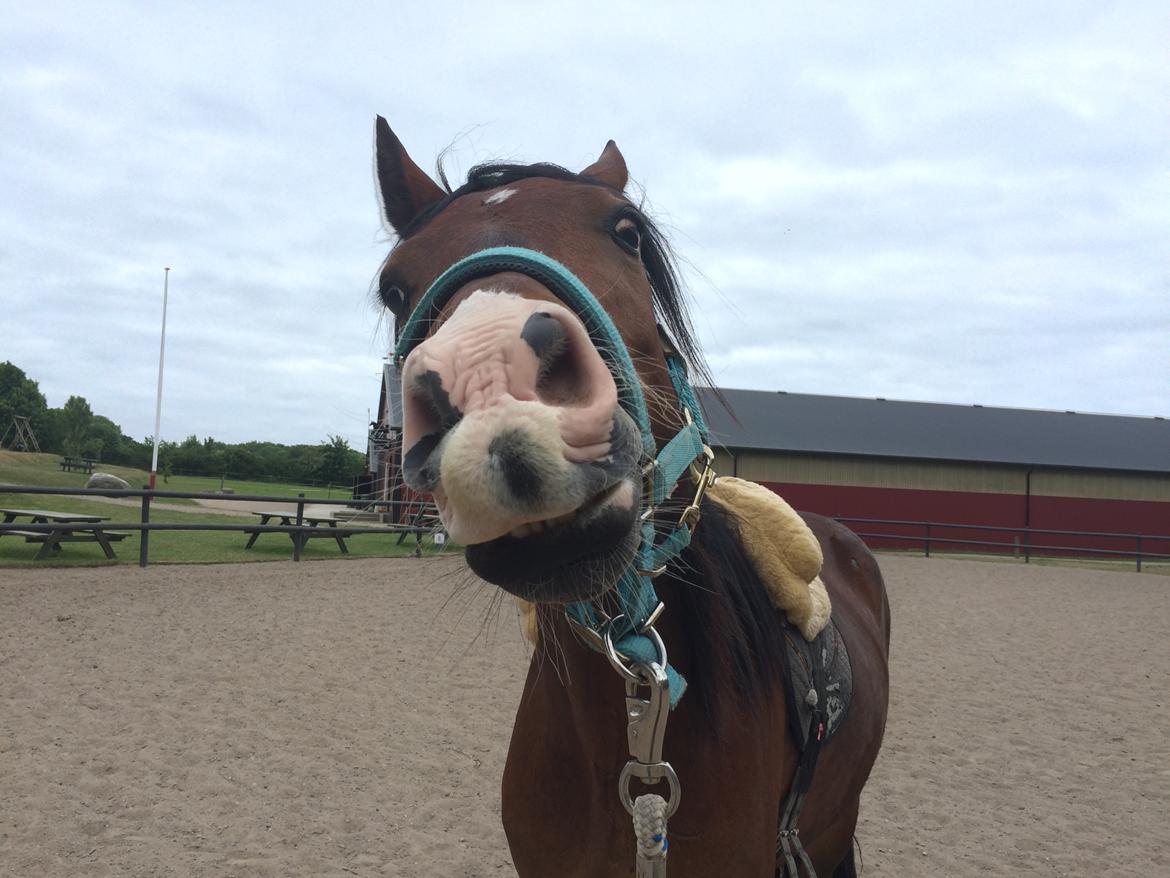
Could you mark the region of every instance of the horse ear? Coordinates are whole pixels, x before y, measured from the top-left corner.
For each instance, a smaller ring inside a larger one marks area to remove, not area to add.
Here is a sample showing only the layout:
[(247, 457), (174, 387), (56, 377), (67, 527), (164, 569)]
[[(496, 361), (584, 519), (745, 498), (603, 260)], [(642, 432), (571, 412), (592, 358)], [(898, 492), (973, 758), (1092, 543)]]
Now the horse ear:
[(624, 191), (628, 178), (628, 170), (624, 159), (615, 142), (610, 140), (597, 160), (581, 172), (581, 176), (588, 176), (597, 179), (619, 191)]
[(378, 193), (385, 219), (399, 235), (423, 209), (447, 195), (410, 157), (383, 117), (377, 115), (375, 125), (375, 170)]

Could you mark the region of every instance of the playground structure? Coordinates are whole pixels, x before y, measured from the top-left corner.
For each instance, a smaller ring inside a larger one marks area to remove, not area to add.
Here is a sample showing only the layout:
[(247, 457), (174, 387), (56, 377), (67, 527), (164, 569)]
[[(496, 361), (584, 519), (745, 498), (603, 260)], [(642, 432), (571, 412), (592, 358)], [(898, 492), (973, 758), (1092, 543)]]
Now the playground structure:
[(14, 414), (11, 421), (0, 440), (0, 449), (5, 448), (8, 437), (12, 435), (11, 450), (40, 453), (41, 449), (29, 417)]

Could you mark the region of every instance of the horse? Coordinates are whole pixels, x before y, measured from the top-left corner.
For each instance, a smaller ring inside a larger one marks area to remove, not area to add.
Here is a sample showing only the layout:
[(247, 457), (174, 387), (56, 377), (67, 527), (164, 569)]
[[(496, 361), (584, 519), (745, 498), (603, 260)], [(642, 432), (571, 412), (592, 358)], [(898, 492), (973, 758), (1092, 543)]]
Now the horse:
[[(580, 173), (547, 164), (480, 164), (454, 189), (440, 167), (441, 186), (415, 163), (382, 116), (375, 120), (375, 175), (382, 216), (396, 240), (377, 275), (377, 298), (394, 316), (403, 390), (402, 472), (408, 487), (434, 497), (449, 536), (465, 546), (466, 563), (476, 575), (534, 606), (536, 636), (501, 783), (501, 817), (515, 867), (520, 878), (626, 876), (665, 874), (665, 858), (650, 869), (627, 820), (632, 796), (620, 783), (651, 792), (670, 780), (669, 866), (672, 878), (767, 878), (796, 872), (776, 841), (801, 758), (785, 693), (784, 619), (768, 599), (761, 573), (744, 544), (742, 519), (701, 492), (712, 476), (692, 462), (658, 505), (646, 501), (647, 459), (689, 426), (696, 408), (671, 373), (679, 361), (713, 388), (691, 325), (674, 257), (660, 229), (628, 195), (627, 163), (613, 141)], [(802, 515), (823, 553), (821, 578), (832, 602), (832, 617), (853, 663), (853, 697), (846, 722), (821, 752), (789, 840), (799, 835), (805, 872), (837, 878), (855, 875), (854, 842), (860, 796), (880, 748), (887, 712), (890, 611), (879, 566), (860, 538), (832, 519)], [(654, 651), (637, 666), (609, 638), (624, 606), (613, 605), (616, 590), (638, 558), (640, 534), (652, 527), (660, 538), (685, 506), (687, 546), (657, 570), (629, 574), (651, 583), (659, 603), (628, 636), (654, 633), (672, 700), (684, 679), (687, 693), (641, 744), (670, 758), (656, 769), (633, 759), (639, 714), (651, 703), (630, 698), (657, 671)], [(601, 628), (589, 628), (563, 612), (566, 605), (604, 606)], [(649, 423), (639, 426), (626, 404), (632, 395), (641, 399)], [(527, 253), (518, 263), (476, 255)], [(605, 325), (621, 337), (606, 342)], [(652, 838), (666, 848), (665, 830)]]

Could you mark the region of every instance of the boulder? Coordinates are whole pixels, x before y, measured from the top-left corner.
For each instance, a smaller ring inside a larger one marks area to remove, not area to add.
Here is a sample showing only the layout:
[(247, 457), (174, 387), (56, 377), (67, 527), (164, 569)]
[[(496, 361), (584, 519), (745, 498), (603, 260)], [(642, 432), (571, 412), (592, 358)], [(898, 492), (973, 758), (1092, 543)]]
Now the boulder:
[(100, 472), (94, 472), (88, 480), (85, 487), (95, 489), (128, 489), (130, 486), (128, 482), (112, 474)]

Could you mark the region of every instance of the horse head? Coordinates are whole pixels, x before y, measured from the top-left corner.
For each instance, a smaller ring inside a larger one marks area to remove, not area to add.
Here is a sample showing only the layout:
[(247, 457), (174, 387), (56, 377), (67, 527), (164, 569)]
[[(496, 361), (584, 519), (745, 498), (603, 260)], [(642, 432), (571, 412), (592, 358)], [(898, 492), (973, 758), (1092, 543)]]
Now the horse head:
[(487, 267), (459, 279), (445, 295), (400, 366), (403, 384), (403, 477), (408, 487), (435, 498), (445, 528), (466, 550), (467, 563), (479, 576), (525, 599), (566, 604), (607, 591), (634, 559), (640, 536), (646, 443), (639, 426), (619, 402), (623, 380), (646, 388), (652, 429), (659, 441), (680, 423), (656, 315), (666, 297), (667, 324), (684, 322), (662, 240), (642, 212), (624, 194), (628, 169), (612, 140), (593, 164), (576, 174), (551, 165), (485, 165), (472, 170), (467, 184), (451, 192), (441, 188), (416, 165), (381, 116), (376, 122), (376, 170), (384, 217), (399, 239), (382, 266), (378, 283), (380, 298), (395, 313), (398, 330), (445, 271), (487, 248), (513, 247), (550, 256), (589, 289), (620, 334), (637, 376), (618, 375), (588, 324), (599, 316), (577, 312), (532, 272)]

